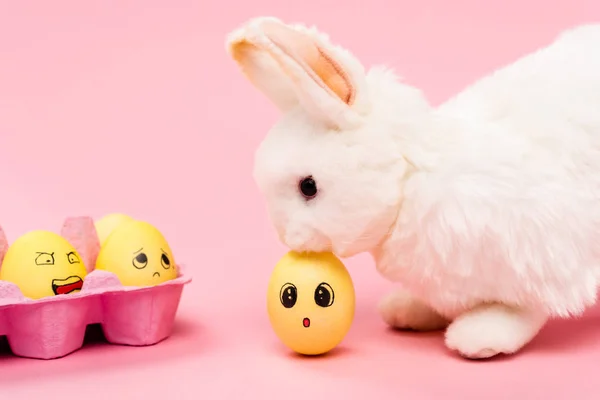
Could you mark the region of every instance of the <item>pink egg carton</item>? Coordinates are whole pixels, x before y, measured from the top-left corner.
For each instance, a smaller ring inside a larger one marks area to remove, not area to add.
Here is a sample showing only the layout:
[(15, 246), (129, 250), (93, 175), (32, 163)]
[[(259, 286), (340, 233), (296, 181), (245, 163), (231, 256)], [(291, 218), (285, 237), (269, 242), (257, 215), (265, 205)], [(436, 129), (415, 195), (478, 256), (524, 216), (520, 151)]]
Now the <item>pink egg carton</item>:
[[(53, 359), (65, 356), (82, 347), (87, 326), (91, 324), (101, 324), (107, 342), (114, 344), (137, 346), (153, 345), (165, 339), (171, 335), (176, 314), (184, 286), (192, 280), (178, 264), (178, 278), (152, 287), (124, 287), (113, 273), (94, 269), (99, 249), (99, 240), (91, 217), (77, 217), (65, 219), (61, 233), (78, 251), (88, 270), (81, 292), (33, 300), (25, 297), (16, 285), (6, 281), (0, 281), (0, 336), (6, 336), (11, 350), (17, 356), (40, 359)], [(6, 236), (0, 227), (0, 264), (8, 248)]]

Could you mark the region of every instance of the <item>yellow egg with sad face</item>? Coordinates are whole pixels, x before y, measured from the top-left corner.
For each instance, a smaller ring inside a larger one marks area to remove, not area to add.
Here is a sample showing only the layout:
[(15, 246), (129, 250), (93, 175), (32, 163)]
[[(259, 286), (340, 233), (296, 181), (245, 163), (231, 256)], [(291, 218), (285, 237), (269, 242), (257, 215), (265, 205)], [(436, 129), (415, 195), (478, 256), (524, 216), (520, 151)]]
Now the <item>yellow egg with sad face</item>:
[(124, 286), (153, 286), (177, 278), (177, 272), (171, 249), (165, 238), (157, 228), (147, 222), (134, 220), (128, 220), (118, 225), (106, 239), (99, 252), (96, 263), (96, 269), (113, 272)]
[(355, 303), (355, 294), (352, 280), (343, 263), (332, 253), (298, 253), (293, 251), (288, 253), (279, 261), (274, 269), (268, 286), (267, 305), (270, 322), (276, 334), (283, 343), (296, 352), (305, 355), (317, 355), (327, 353), (339, 344), (350, 329), (354, 317)]
[(8, 281), (17, 285), (25, 296), (34, 299), (77, 292), (82, 289), (84, 277), (88, 274), (80, 256), (73, 246), (63, 237), (55, 233), (42, 230), (35, 230), (27, 233), (17, 239), (8, 249), (0, 269), (0, 280)]

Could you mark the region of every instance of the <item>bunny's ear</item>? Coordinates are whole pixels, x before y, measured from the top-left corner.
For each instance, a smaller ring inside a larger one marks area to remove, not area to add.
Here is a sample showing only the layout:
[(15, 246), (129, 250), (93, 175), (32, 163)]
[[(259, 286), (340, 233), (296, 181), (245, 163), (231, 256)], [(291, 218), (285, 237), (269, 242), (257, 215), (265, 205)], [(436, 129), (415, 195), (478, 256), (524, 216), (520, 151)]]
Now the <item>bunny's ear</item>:
[(248, 79), (284, 112), (299, 105), (316, 118), (333, 127), (341, 129), (354, 127), (362, 121), (362, 116), (367, 110), (367, 99), (364, 70), (361, 64), (347, 52), (331, 45), (324, 36), (313, 30), (298, 26), (287, 25), (274, 18), (263, 17), (251, 20), (229, 35), (227, 44), (230, 55), (237, 62)]

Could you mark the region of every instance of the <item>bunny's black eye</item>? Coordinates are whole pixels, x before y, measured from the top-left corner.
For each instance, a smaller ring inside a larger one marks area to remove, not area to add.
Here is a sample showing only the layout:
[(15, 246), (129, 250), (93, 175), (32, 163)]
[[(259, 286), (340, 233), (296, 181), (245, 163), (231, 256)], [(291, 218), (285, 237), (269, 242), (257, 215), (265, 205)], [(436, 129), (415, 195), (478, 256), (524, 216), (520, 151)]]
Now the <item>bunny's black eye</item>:
[(317, 194), (317, 185), (315, 181), (312, 177), (313, 176), (309, 176), (302, 179), (299, 184), (299, 189), (301, 193), (307, 200), (310, 199), (314, 198)]

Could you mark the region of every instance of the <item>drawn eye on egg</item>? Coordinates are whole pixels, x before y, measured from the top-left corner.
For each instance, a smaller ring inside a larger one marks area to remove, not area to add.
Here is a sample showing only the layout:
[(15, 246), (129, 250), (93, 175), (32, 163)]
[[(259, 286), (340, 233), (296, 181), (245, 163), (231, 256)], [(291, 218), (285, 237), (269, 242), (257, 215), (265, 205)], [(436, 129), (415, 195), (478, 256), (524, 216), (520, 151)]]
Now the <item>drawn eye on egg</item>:
[(144, 269), (148, 264), (148, 258), (146, 254), (147, 253), (142, 252), (143, 249), (141, 249), (134, 253), (134, 256), (132, 262), (133, 266), (137, 269)]

